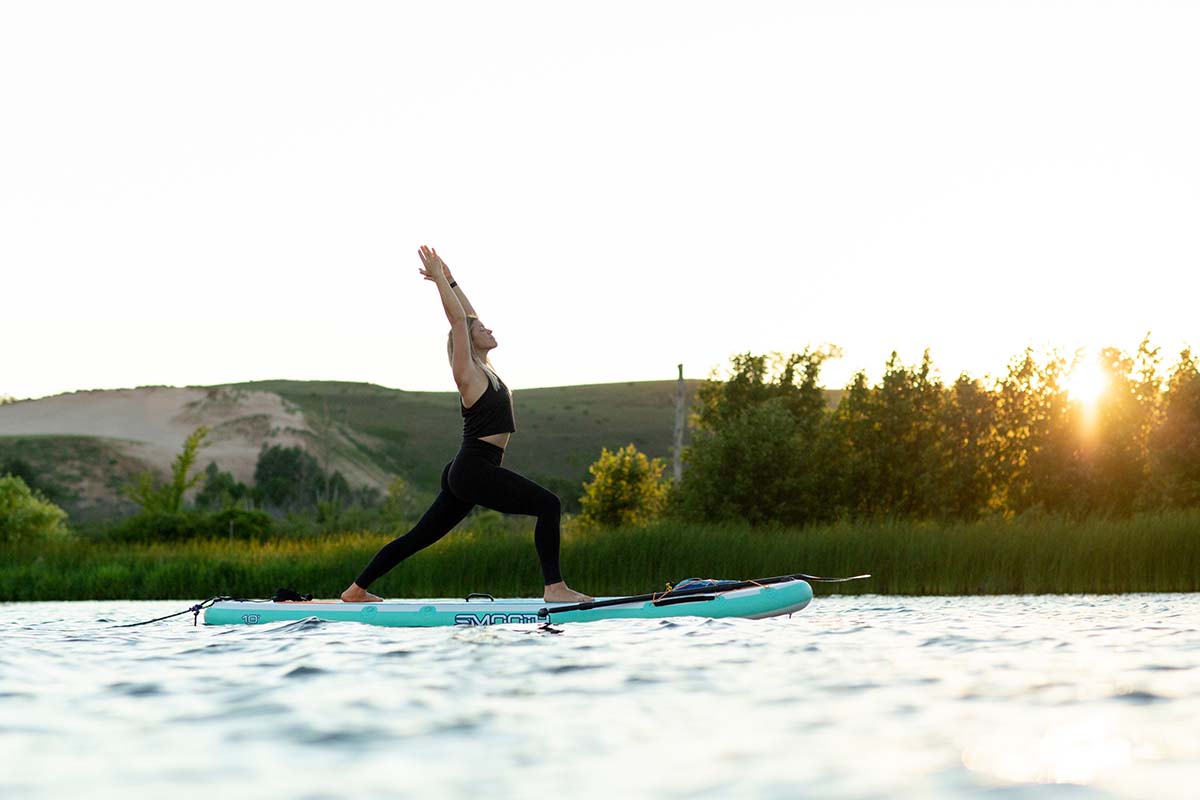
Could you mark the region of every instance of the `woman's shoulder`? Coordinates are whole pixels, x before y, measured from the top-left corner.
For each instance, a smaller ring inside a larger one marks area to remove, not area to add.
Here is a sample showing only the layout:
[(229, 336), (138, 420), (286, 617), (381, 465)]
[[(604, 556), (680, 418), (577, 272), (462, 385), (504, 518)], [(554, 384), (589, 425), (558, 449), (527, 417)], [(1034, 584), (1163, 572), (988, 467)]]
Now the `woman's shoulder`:
[[(475, 407), (483, 397), (485, 397), (492, 388), (492, 384), (486, 373), (480, 370), (481, 380), (473, 380), (467, 384), (460, 384), (458, 388), (460, 396), (460, 402), (464, 410)], [(473, 398), (468, 406), (467, 400), (468, 396)]]

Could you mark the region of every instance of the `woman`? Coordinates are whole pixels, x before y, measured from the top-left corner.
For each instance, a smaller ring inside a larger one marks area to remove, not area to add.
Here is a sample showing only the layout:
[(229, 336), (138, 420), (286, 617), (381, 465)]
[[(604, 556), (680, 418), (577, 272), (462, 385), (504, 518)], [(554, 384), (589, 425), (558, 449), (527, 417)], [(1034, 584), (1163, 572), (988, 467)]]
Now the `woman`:
[(405, 559), (442, 538), (477, 504), (505, 513), (536, 516), (535, 545), (544, 577), (544, 600), (548, 602), (583, 602), (593, 599), (567, 587), (559, 571), (560, 522), (561, 508), (559, 498), (547, 489), (501, 466), (504, 450), (515, 427), (511, 393), (492, 369), (487, 354), (498, 345), (490, 329), (484, 326), (436, 251), (424, 246), (420, 250), (423, 278), (437, 284), (444, 310), (451, 325), (448, 346), (450, 361), (460, 396), (465, 435), (459, 452), (442, 472), (440, 493), (413, 529), (383, 547), (341, 597), (346, 602), (378, 602), (381, 598), (368, 592), (369, 585)]

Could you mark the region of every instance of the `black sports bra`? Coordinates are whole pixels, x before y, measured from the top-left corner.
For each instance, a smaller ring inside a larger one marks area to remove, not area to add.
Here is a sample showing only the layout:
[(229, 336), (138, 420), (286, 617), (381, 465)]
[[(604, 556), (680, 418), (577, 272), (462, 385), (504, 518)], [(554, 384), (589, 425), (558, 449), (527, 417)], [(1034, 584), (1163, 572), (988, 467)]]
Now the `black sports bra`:
[(469, 409), (459, 401), (464, 421), (463, 430), (463, 440), (474, 439), (500, 433), (512, 433), (516, 430), (511, 393), (505, 384), (497, 378), (499, 389), (493, 388), (490, 379), (484, 392)]

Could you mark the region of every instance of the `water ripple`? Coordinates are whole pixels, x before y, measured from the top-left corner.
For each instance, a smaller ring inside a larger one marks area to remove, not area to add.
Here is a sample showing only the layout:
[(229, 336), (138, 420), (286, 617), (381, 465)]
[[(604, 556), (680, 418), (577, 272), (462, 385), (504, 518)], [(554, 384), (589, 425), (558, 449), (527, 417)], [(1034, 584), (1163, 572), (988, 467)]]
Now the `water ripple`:
[(632, 620), (558, 626), (554, 636), (537, 626), (400, 630), (308, 619), (251, 628), (191, 626), (189, 617), (117, 631), (111, 621), (136, 621), (178, 611), (177, 603), (0, 604), (0, 797), (128, 797), (131, 785), (142, 795), (205, 798), (217, 796), (522, 798), (553, 793), (577, 800), (619, 797), (887, 798), (1030, 797), (1188, 798), (1200, 768), (1200, 737), (1188, 735), (1200, 714), (1200, 599), (1195, 595), (936, 598), (820, 597), (800, 615), (772, 620)]

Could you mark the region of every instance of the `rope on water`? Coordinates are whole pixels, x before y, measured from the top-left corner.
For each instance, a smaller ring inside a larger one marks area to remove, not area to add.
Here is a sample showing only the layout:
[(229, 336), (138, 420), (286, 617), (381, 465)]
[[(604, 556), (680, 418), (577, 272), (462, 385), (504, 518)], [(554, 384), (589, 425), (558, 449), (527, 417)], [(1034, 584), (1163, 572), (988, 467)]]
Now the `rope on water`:
[(194, 614), (193, 625), (196, 626), (199, 614), (202, 610), (211, 606), (216, 602), (229, 600), (234, 601), (243, 601), (244, 598), (229, 596), (213, 596), (182, 611), (142, 622), (118, 625), (112, 626), (117, 628), (134, 627), (153, 623), (173, 618), (190, 612)]

